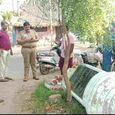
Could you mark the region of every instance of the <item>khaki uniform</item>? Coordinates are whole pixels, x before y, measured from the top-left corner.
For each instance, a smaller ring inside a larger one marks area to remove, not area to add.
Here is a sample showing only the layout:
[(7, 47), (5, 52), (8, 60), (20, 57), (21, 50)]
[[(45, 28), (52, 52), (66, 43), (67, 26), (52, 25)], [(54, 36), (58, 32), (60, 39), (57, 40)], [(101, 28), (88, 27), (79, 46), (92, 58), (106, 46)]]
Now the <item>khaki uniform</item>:
[[(32, 70), (33, 76), (34, 77), (38, 76), (37, 75), (36, 64), (36, 54), (37, 42), (29, 42), (31, 43), (26, 43), (22, 44), (22, 48), (21, 52), (23, 56), (24, 62), (24, 76), (28, 77), (29, 75), (29, 73), (30, 65)], [(30, 30), (30, 33), (26, 33), (24, 30), (20, 32), (18, 38), (19, 39), (32, 39), (30, 38), (36, 39), (37, 38), (37, 34), (34, 30)]]

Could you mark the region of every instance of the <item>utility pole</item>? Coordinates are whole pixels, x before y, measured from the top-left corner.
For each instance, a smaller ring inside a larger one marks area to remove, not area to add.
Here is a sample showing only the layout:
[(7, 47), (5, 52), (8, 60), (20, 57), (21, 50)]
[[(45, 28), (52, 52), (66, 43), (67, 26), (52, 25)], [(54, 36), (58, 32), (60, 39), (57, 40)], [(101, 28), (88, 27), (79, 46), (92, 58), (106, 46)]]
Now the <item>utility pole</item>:
[(51, 47), (52, 45), (52, 29), (53, 31), (52, 22), (52, 0), (49, 0), (50, 6), (50, 25), (51, 37)]
[(14, 0), (12, 0), (12, 9), (14, 13)]
[(17, 0), (17, 14), (19, 17), (19, 0)]

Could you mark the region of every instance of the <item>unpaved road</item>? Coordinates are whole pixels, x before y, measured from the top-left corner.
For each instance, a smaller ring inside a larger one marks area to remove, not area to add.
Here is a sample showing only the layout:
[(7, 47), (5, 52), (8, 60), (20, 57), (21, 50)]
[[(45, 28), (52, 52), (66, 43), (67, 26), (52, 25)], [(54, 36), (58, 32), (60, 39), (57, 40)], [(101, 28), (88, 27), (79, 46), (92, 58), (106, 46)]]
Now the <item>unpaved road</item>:
[(27, 82), (23, 82), (23, 80), (21, 79), (15, 79), (14, 81), (10, 81), (5, 83), (1, 82), (0, 85), (0, 98), (5, 100), (4, 101), (3, 103), (0, 103), (0, 114), (28, 114), (34, 113), (34, 111), (31, 98), (32, 94), (35, 90), (38, 85), (43, 79), (43, 78), (47, 80), (50, 78), (51, 78), (56, 75), (57, 72), (58, 74), (58, 71), (54, 73), (51, 75), (50, 73), (47, 77), (49, 78), (46, 78), (46, 76), (41, 76), (39, 81), (34, 81), (36, 80), (31, 79)]
[[(59, 71), (55, 71), (54, 73), (51, 73), (45, 76), (41, 75), (39, 71), (38, 70), (38, 75), (40, 79), (40, 80), (37, 81), (32, 79), (31, 72), (30, 73), (30, 77), (29, 81), (25, 82), (23, 82), (23, 60), (20, 52), (20, 48), (15, 47), (13, 48), (14, 54), (10, 59), (9, 63), (9, 67), (8, 76), (14, 79), (14, 81), (4, 82), (0, 82), (0, 99), (2, 99), (5, 101), (1, 103), (0, 104), (0, 114), (28, 114), (35, 113), (34, 111), (32, 102), (31, 97), (32, 94), (35, 90), (39, 83), (43, 80), (49, 80), (53, 78), (54, 78), (55, 75), (59, 74)], [(77, 48), (80, 47), (77, 43), (76, 46)], [(83, 50), (85, 49), (84, 47)]]
[(13, 78), (14, 79), (13, 81), (5, 82), (0, 82), (0, 99), (2, 99), (5, 101), (1, 103), (0, 104), (0, 114), (29, 114), (34, 113), (31, 97), (32, 94), (35, 90), (39, 83), (43, 80), (48, 80), (53, 78), (58, 72), (57, 70), (56, 72), (46, 75), (48, 76), (44, 76), (39, 73), (39, 71), (38, 70), (38, 75), (40, 79), (41, 80), (33, 80), (30, 71), (30, 78), (27, 82), (23, 82), (23, 60), (21, 55), (20, 52), (16, 53), (15, 54), (15, 49), (14, 51), (14, 55), (10, 58), (9, 65), (9, 69), (8, 73), (9, 77)]

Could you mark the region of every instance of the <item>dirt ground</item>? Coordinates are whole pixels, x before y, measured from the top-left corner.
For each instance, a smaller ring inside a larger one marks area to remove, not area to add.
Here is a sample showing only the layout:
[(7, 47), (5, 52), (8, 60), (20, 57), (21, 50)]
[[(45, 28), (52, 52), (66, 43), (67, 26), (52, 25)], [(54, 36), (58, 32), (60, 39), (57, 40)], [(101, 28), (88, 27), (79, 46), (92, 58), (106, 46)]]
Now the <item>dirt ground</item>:
[(44, 80), (48, 81), (48, 80), (53, 78), (55, 75), (59, 73), (59, 71), (54, 71), (56, 72), (46, 75), (48, 76), (43, 76), (39, 75), (40, 79), (39, 81), (31, 79), (28, 80), (30, 81), (25, 82), (24, 83), (22, 79), (16, 79), (13, 81), (5, 82), (1, 82), (0, 85), (0, 99), (3, 99), (4, 101), (5, 102), (0, 103), (0, 114), (28, 114), (34, 113), (34, 111), (31, 98), (32, 94), (35, 90), (39, 83), (43, 81)]
[[(0, 114), (29, 114), (34, 113), (31, 97), (31, 95), (35, 90), (37, 86), (41, 81), (46, 80), (46, 81), (51, 79), (55, 77), (55, 75), (59, 74), (59, 70), (57, 70), (54, 72), (44, 76), (40, 74), (39, 70), (38, 73), (38, 75), (40, 79), (41, 80), (33, 80), (31, 76), (28, 82), (23, 82), (23, 66), (22, 57), (20, 57), (20, 48), (16, 49), (14, 46), (14, 55), (12, 59), (11, 57), (10, 64), (10, 72), (11, 76), (14, 80), (13, 81), (5, 82), (0, 82), (0, 99), (2, 99), (5, 101), (1, 103), (0, 104)], [(76, 47), (79, 47), (77, 44)], [(21, 68), (18, 68), (19, 67)]]
[(18, 48), (17, 51), (14, 48), (14, 55), (10, 58), (9, 67), (9, 77), (13, 78), (13, 81), (5, 82), (0, 82), (0, 99), (2, 99), (5, 101), (0, 103), (0, 114), (29, 114), (34, 113), (33, 107), (32, 105), (31, 96), (32, 94), (35, 90), (39, 83), (43, 81), (44, 80), (48, 81), (48, 80), (52, 79), (55, 75), (59, 73), (59, 71), (58, 70), (54, 72), (44, 76), (40, 74), (39, 69), (38, 72), (38, 78), (39, 76), (40, 80), (33, 80), (30, 71), (30, 78), (27, 82), (23, 82), (23, 62), (22, 57), (20, 53), (20, 48)]

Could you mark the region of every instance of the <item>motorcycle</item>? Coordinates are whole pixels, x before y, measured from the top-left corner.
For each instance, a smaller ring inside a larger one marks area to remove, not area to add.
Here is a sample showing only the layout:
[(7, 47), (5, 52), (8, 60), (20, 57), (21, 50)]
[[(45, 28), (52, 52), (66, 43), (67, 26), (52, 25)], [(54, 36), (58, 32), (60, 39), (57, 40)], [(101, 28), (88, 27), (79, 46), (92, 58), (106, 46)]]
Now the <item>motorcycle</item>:
[(51, 71), (53, 71), (57, 68), (55, 67), (58, 67), (59, 58), (60, 54), (60, 50), (58, 45), (54, 46), (50, 51), (46, 52), (42, 53), (44, 52), (40, 53), (38, 53), (37, 56), (37, 66), (38, 64), (37, 69), (39, 67), (40, 72), (42, 75), (46, 75), (47, 74)]
[[(46, 75), (47, 74), (51, 71), (54, 71), (57, 67), (58, 69), (58, 64), (61, 51), (60, 48), (60, 46), (56, 44), (50, 51), (42, 53), (38, 53), (37, 56), (37, 61), (38, 65), (37, 68), (39, 67), (40, 72), (42, 75)], [(100, 65), (102, 65), (101, 60), (102, 59), (98, 56), (101, 55), (100, 50), (99, 52), (99, 48), (97, 52), (92, 51), (94, 52), (84, 51), (77, 50), (75, 51), (74, 49), (74, 55), (73, 64), (78, 65), (82, 63), (84, 63), (97, 67), (100, 62)], [(94, 48), (95, 50), (98, 48)]]
[(81, 55), (84, 63), (91, 65), (95, 67), (96, 67), (100, 64), (102, 67), (102, 63), (99, 57), (96, 58), (96, 54), (98, 53), (91, 53), (83, 52)]
[(87, 64), (97, 67), (100, 63), (101, 68), (102, 66), (102, 53), (100, 48), (96, 47), (92, 48), (91, 46), (91, 48), (87, 48), (87, 50), (86, 51), (82, 51), (78, 50), (74, 51), (74, 59), (77, 59), (78, 64), (84, 63)]

